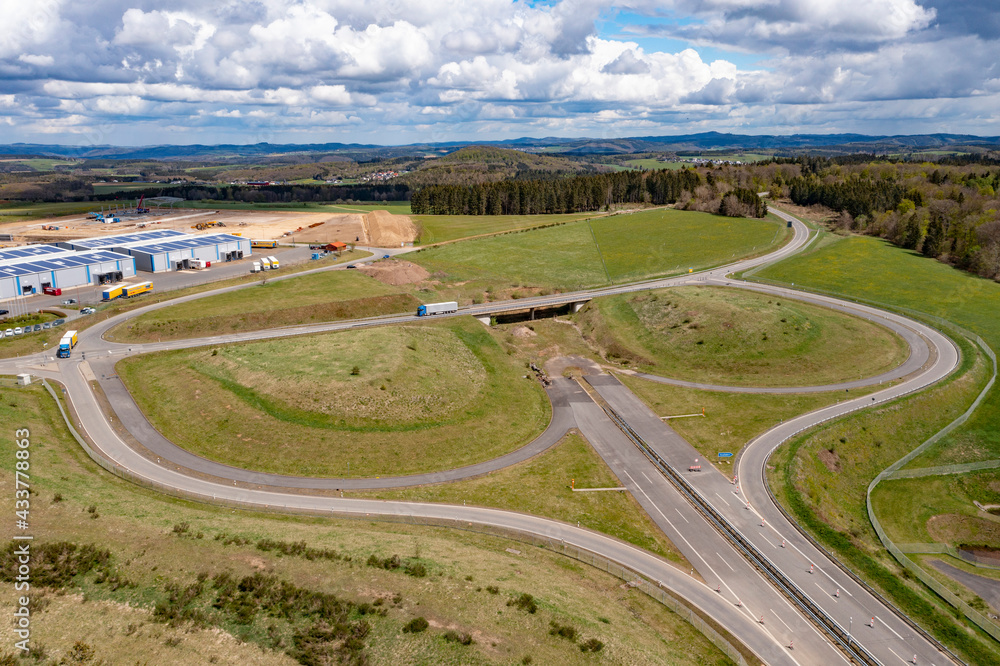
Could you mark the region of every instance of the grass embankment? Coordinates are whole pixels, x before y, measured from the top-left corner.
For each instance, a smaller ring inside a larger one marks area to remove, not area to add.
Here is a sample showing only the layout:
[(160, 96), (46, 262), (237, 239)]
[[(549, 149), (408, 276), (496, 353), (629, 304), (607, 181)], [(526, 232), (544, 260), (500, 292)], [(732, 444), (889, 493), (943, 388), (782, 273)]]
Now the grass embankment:
[(909, 351), (905, 342), (889, 330), (866, 320), (801, 302), (751, 292), (715, 287), (685, 287), (594, 299), (576, 318), (588, 339), (604, 350), (607, 359), (645, 372), (685, 380), (739, 386), (815, 386), (879, 375), (906, 360)]
[(575, 480), (575, 488), (601, 488), (620, 487), (621, 483), (581, 435), (573, 432), (551, 449), (533, 459), (478, 478), (453, 483), (387, 491), (373, 491), (350, 494), (389, 500), (426, 501), (487, 506), (547, 516), (593, 529), (616, 537), (677, 562), (684, 559), (627, 492), (573, 492), (571, 482)]
[(419, 301), (413, 296), (355, 271), (324, 272), (280, 281), (272, 280), (242, 289), (155, 310), (117, 326), (111, 333), (114, 340), (140, 342), (198, 337), (300, 324), (349, 319), (416, 310)]
[(658, 209), (598, 218), (530, 231), (518, 232), (425, 249), (408, 256), (410, 260), (450, 280), (521, 285), (541, 288), (576, 289), (685, 272), (690, 268), (699, 269), (726, 263), (738, 257), (762, 253), (778, 245), (786, 236), (785, 226), (777, 224), (776, 218), (756, 219), (730, 218), (696, 212)]
[[(888, 594), (904, 610), (974, 664), (1000, 660), (1000, 651), (993, 641), (958, 624), (950, 607), (906, 576), (878, 542), (865, 512), (865, 489), (874, 476), (962, 413), (981, 389), (988, 376), (986, 364), (970, 345), (963, 344), (964, 363), (960, 376), (920, 394), (877, 409), (851, 416), (821, 427), (781, 448), (771, 460), (776, 469), (770, 476), (775, 493), (801, 523), (870, 582)], [(915, 309), (948, 319), (981, 335), (995, 348), (1000, 346), (1000, 286), (871, 238), (830, 239), (813, 249), (761, 272), (758, 276), (880, 303)], [(924, 463), (959, 462), (1000, 457), (1000, 392), (995, 387), (971, 420), (925, 455)], [(940, 501), (929, 493), (946, 492), (932, 477), (915, 482), (929, 506)], [(890, 510), (880, 503), (873, 504), (881, 520)], [(900, 517), (901, 524), (918, 520), (917, 516)]]
[[(676, 615), (606, 574), (545, 550), (477, 534), (418, 526), (247, 513), (170, 499), (119, 480), (95, 466), (72, 440), (48, 394), (36, 387), (3, 390), (0, 421), (12, 425), (0, 431), (0, 457), (14, 460), (13, 427), (30, 429), (31, 534), (36, 557), (63, 542), (77, 545), (77, 553), (92, 547), (95, 558), (73, 556), (44, 569), (36, 558), (32, 590), (32, 654), (39, 663), (95, 663), (150, 663), (287, 665), (362, 655), (371, 663), (513, 664), (530, 655), (535, 663), (567, 663), (581, 660), (623, 664), (729, 664), (707, 640)], [(322, 623), (335, 618), (356, 632), (350, 646)], [(549, 634), (550, 621), (575, 627), (580, 635), (575, 642)], [(0, 658), (13, 653), (13, 626), (8, 621), (1, 629)], [(538, 609), (532, 615), (506, 602), (525, 593), (532, 595)], [(16, 593), (7, 581), (0, 602), (3, 614), (13, 614)], [(585, 656), (577, 645), (592, 637), (605, 643), (598, 655)], [(416, 617), (425, 617), (431, 626), (420, 634), (401, 631)], [(13, 497), (13, 474), (0, 474), (0, 492)], [(401, 558), (398, 570), (367, 565), (370, 557), (391, 564), (393, 554)], [(447, 640), (448, 630), (473, 637), (470, 646)], [(245, 591), (223, 587), (226, 575), (245, 584)]]
[(523, 379), (524, 367), (509, 358), (487, 330), (470, 317), (414, 326), (376, 328), (231, 346), (177, 351), (127, 359), (118, 365), (120, 374), (151, 422), (170, 440), (202, 456), (250, 469), (285, 474), (333, 477), (394, 475), (441, 470), (491, 459), (527, 443), (544, 429), (551, 411), (544, 393), (535, 381)]
[(550, 226), (595, 217), (600, 217), (601, 213), (582, 213), (543, 215), (471, 215), (467, 216), (455, 215), (417, 215), (412, 218), (420, 230), (419, 243), (424, 245), (488, 234)]

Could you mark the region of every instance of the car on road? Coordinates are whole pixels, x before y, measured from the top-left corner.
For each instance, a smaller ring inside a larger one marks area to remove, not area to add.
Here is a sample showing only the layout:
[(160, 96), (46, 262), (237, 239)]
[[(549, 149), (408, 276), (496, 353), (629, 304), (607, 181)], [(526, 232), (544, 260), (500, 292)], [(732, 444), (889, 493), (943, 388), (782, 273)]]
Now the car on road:
[(5, 309), (0, 309), (0, 316), (3, 316), (9, 314), (9, 310)]
[(348, 269), (355, 269), (358, 267), (354, 264), (350, 264), (345, 267)]
[(390, 255), (388, 254), (386, 254), (381, 258), (385, 259), (389, 259), (390, 257)]
[(70, 299), (63, 300), (62, 303), (64, 305), (70, 305), (78, 303), (77, 299), (70, 298)]
[(89, 307), (85, 307), (80, 310), (80, 314), (83, 315), (93, 314), (96, 310), (93, 308)]

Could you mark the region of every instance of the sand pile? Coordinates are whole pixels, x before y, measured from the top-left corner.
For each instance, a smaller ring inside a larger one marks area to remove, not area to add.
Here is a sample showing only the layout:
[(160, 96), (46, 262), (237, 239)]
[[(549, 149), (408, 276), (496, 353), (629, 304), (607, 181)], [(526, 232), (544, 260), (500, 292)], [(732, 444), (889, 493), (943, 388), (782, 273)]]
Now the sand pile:
[(368, 243), (373, 246), (386, 247), (398, 247), (403, 243), (416, 241), (417, 233), (417, 228), (408, 216), (395, 215), (383, 210), (377, 210), (365, 215), (365, 226), (368, 232)]
[(378, 262), (361, 266), (359, 270), (369, 276), (389, 285), (398, 286), (420, 282), (428, 278), (430, 273), (420, 266), (407, 261), (399, 260), (383, 260)]

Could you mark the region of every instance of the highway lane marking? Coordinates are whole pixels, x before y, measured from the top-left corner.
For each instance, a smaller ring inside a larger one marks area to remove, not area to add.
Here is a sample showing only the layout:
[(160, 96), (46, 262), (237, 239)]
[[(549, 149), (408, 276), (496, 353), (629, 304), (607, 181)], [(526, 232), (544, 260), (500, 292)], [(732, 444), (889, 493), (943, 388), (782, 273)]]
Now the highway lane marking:
[(716, 551), (716, 555), (734, 572), (735, 572), (735, 570), (728, 562), (723, 556)]
[(675, 507), (674, 507), (676, 512), (686, 521), (684, 522), (690, 523), (690, 521)]
[(769, 609), (772, 614), (787, 628), (789, 632), (793, 631), (791, 627), (786, 623), (782, 619), (774, 610), (775, 609)]
[(907, 664), (911, 663), (902, 657), (897, 653), (892, 648), (887, 646), (890, 651), (891, 652), (899, 659), (905, 664)]
[(830, 594), (828, 592), (817, 583), (814, 584), (825, 594), (830, 596), (830, 597), (835, 603), (839, 603), (839, 601), (833, 595), (829, 595)]
[(720, 582), (721, 584), (726, 586), (727, 590), (732, 594), (734, 598), (739, 599), (739, 597), (728, 585), (722, 577), (718, 575), (697, 549), (693, 547), (686, 538), (663, 513), (656, 504), (635, 481), (627, 471), (623, 469), (624, 473), (670, 526), (697, 556)]
[(875, 616), (875, 618), (887, 628), (900, 640), (904, 640), (902, 636), (898, 633), (895, 630), (879, 617)]
[[(804, 559), (812, 564), (812, 561), (791, 541), (782, 536), (782, 534), (775, 529), (774, 531), (778, 536), (782, 538), (786, 546), (791, 546)], [(844, 591), (849, 596), (855, 596), (851, 593), (835, 579), (821, 567), (817, 567), (815, 568), (828, 578), (836, 586)]]
[(720, 498), (727, 506), (732, 506), (717, 492), (716, 491), (716, 496)]

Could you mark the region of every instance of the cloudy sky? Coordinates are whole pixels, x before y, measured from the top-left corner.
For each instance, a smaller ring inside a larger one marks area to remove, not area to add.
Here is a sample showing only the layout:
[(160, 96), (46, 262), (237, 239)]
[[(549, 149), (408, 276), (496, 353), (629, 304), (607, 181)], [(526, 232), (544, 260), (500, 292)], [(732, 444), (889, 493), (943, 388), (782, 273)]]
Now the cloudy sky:
[(713, 130), (755, 134), (854, 132), (887, 134), (942, 132), (1000, 135), (1000, 11), (995, 0), (631, 0), (613, 3), (590, 0), (515, 1), (507, 0), (159, 0), (0, 0), (0, 141), (87, 144), (326, 142), (393, 143), (556, 136), (612, 137), (673, 134)]

